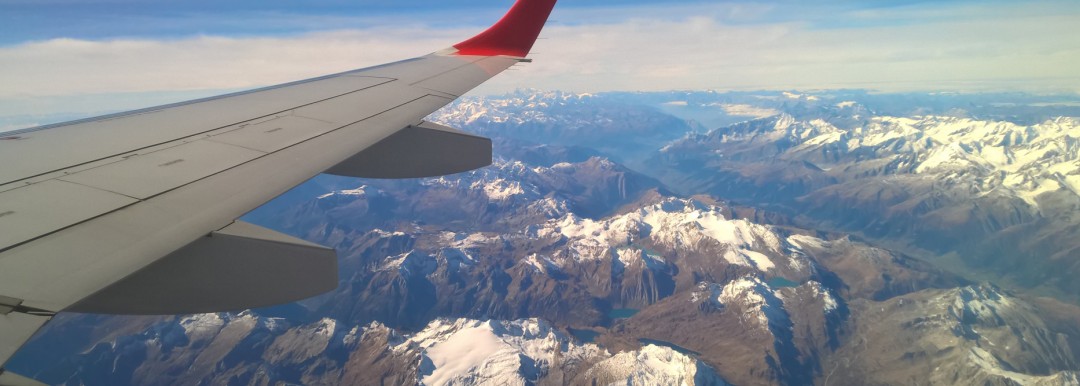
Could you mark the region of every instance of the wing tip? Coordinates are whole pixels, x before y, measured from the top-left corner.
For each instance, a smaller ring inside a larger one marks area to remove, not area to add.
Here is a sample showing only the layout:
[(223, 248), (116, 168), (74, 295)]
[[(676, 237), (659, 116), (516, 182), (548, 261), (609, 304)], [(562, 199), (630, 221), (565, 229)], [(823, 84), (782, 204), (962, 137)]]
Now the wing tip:
[(500, 56), (525, 57), (531, 49), (548, 18), (557, 0), (518, 0), (500, 20), (483, 32), (471, 38), (453, 46), (457, 55)]

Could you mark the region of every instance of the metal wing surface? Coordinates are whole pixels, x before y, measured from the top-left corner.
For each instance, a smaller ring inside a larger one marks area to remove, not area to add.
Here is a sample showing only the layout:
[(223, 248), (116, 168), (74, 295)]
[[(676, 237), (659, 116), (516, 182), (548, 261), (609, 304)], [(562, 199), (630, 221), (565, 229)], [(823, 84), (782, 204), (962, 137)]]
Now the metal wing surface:
[(449, 49), (413, 59), (245, 92), (1, 134), (0, 148), (0, 365), (58, 311), (134, 314), (167, 314), (236, 310), (297, 300), (334, 289), (337, 283), (336, 256), (331, 249), (236, 220), (240, 216), (319, 173), (382, 178), (419, 177), (459, 172), (491, 164), (491, 140), (422, 121), (425, 117), (505, 69), (524, 61), (556, 0), (518, 0), (504, 18), (484, 32)]

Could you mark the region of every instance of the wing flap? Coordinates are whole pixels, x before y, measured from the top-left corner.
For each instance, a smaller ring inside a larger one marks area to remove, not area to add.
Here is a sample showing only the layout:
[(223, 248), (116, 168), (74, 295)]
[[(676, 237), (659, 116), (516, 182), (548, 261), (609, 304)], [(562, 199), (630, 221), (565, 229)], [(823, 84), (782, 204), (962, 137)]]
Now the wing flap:
[(47, 386), (45, 384), (23, 376), (7, 371), (0, 370), (0, 386)]
[(419, 178), (458, 173), (489, 165), (492, 161), (492, 144), (490, 139), (473, 135), (449, 127), (428, 122), (424, 122), (418, 125), (411, 125), (399, 131), (325, 172), (345, 176), (372, 178)]
[(23, 376), (7, 371), (0, 370), (0, 386), (47, 386), (45, 384)]
[[(27, 341), (33, 336), (36, 331), (48, 321), (52, 317), (35, 315), (17, 312), (9, 312), (7, 313), (0, 313), (0, 363), (4, 363)], [(21, 383), (13, 383), (19, 379), (3, 373), (0, 377), (0, 386), (11, 384), (12, 385), (18, 385)], [(2, 378), (6, 376), (11, 378)]]
[(226, 227), (199, 239), (70, 307), (65, 311), (113, 314), (182, 314), (232, 311), (296, 301), (335, 289), (338, 281), (336, 253), (331, 249), (241, 221), (237, 221)]

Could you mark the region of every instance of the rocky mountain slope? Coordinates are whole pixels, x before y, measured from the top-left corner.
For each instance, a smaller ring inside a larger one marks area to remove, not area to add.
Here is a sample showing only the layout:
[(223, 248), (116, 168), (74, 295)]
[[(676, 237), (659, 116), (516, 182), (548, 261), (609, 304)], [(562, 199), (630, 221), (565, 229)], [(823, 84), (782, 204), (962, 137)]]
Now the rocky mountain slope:
[(969, 385), (1074, 385), (1080, 383), (1080, 373), (1075, 354), (1077, 338), (1055, 331), (1040, 315), (1046, 311), (993, 285), (977, 285), (945, 290), (932, 290), (901, 296), (881, 303), (853, 302), (858, 321), (849, 343), (835, 353), (827, 377), (831, 384), (946, 384)]
[(281, 318), (265, 317), (248, 312), (239, 314), (208, 314), (169, 319), (152, 324), (142, 333), (101, 344), (69, 360), (67, 384), (105, 385), (126, 384), (150, 385), (209, 384), (399, 385), (404, 384), (444, 385), (611, 384), (671, 384), (726, 385), (722, 378), (701, 361), (667, 347), (647, 345), (638, 350), (613, 354), (594, 344), (581, 344), (543, 320), (485, 321), (466, 319), (436, 319), (423, 329), (407, 335), (378, 323), (348, 327), (330, 318), (296, 326)]
[(1080, 293), (1080, 287), (1073, 279), (1080, 261), (1080, 205), (1080, 119), (1056, 118), (1029, 125), (946, 116), (880, 117), (854, 102), (843, 102), (800, 117), (784, 113), (686, 137), (662, 148), (654, 157), (655, 173), (680, 191), (705, 191), (749, 205), (763, 205), (783, 212), (802, 215), (811, 223), (827, 228), (853, 232), (895, 245), (914, 247), (934, 255), (955, 254), (955, 260), (983, 272), (1007, 276), (1013, 281), (1029, 287), (1047, 286), (1067, 295)]
[[(35, 374), (48, 380), (73, 384), (279, 383), (570, 384), (644, 382), (710, 384), (809, 384), (828, 376), (866, 380), (858, 374), (824, 372), (854, 342), (864, 310), (849, 304), (877, 304), (958, 285), (961, 281), (909, 259), (847, 238), (833, 238), (803, 230), (763, 225), (731, 217), (732, 210), (710, 200), (668, 197), (651, 190), (606, 217), (588, 218), (569, 210), (571, 201), (533, 177), (582, 166), (571, 162), (548, 167), (501, 161), (493, 170), (418, 182), (420, 191), (401, 196), (374, 187), (375, 181), (322, 194), (283, 213), (289, 218), (323, 218), (307, 237), (337, 245), (342, 254), (342, 282), (336, 292), (287, 308), (169, 318), (144, 324), (122, 335), (100, 335), (101, 342)], [(394, 213), (400, 206), (424, 215), (409, 198), (445, 195), (460, 203), (485, 202), (489, 207), (520, 196), (545, 206), (503, 211), (498, 223), (471, 216), (439, 224), (397, 221), (393, 216), (379, 219), (377, 213)], [(1075, 362), (1072, 352), (1044, 345), (1031, 348), (1066, 367)], [(1029, 306), (1016, 325), (1056, 336)], [(931, 342), (956, 328), (950, 325), (911, 340)], [(466, 230), (507, 223), (526, 224), (503, 232)], [(58, 331), (85, 322), (76, 317), (53, 324)], [(628, 317), (617, 315), (621, 310), (640, 310)]]
[[(807, 222), (783, 211), (807, 203), (820, 191), (899, 183), (901, 177), (934, 181), (935, 210), (908, 195), (925, 221), (970, 196), (982, 211), (1001, 195), (1046, 215), (1063, 188), (1030, 196), (1027, 182), (1014, 183), (1002, 168), (1030, 174), (1039, 185), (1069, 165), (1071, 153), (1054, 150), (1027, 157), (1039, 147), (1072, 146), (1067, 119), (1034, 130), (1022, 141), (1013, 137), (1021, 125), (978, 126), (969, 118), (936, 118), (938, 123), (884, 120), (857, 103), (810, 101), (807, 95), (780, 96), (757, 106), (745, 95), (723, 102), (731, 114), (780, 114), (668, 143), (674, 132), (683, 137), (690, 126), (655, 109), (644, 112), (621, 95), (592, 96), (557, 93), (520, 93), (501, 99), (466, 100), (437, 116), (506, 136), (495, 139), (498, 161), (490, 168), (441, 178), (393, 181), (320, 176), (249, 215), (245, 219), (335, 247), (341, 258), (338, 290), (294, 304), (234, 313), (161, 317), (60, 316), (9, 365), (13, 370), (57, 385), (202, 384), (259, 385), (282, 384), (655, 384), (740, 385), (881, 384), (1076, 385), (1080, 361), (1080, 309), (1056, 300), (969, 280), (856, 235), (792, 226)], [(1033, 167), (983, 162), (996, 140), (971, 141), (960, 164), (933, 161), (942, 147), (934, 138), (984, 130), (1003, 133), (1015, 158), (1032, 159)], [(528, 143), (530, 137), (585, 135), (589, 113), (608, 118), (603, 130), (645, 133), (631, 144), (596, 150), (586, 146)], [(895, 215), (879, 221), (881, 235), (859, 228), (857, 233), (920, 246), (912, 233), (974, 232), (954, 222), (947, 230), (928, 221), (903, 228), (900, 208), (877, 207)], [(661, 179), (714, 195), (683, 195), (607, 156), (630, 154), (624, 149), (666, 145), (655, 160)], [(828, 195), (820, 207), (834, 207), (837, 224), (849, 226), (859, 204), (919, 191), (908, 185), (877, 195), (855, 194), (855, 202)], [(767, 201), (766, 209), (733, 205), (725, 195), (743, 202)], [(939, 186), (950, 180), (957, 187), (953, 203)], [(810, 121), (780, 113), (791, 110), (818, 116)], [(923, 155), (906, 158), (889, 154), (893, 148)]]

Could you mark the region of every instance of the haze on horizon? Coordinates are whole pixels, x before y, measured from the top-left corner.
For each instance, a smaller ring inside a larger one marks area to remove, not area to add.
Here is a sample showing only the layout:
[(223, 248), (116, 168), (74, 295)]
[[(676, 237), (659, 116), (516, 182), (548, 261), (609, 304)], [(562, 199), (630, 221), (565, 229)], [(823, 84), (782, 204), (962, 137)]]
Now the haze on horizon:
[[(525, 87), (583, 92), (694, 89), (736, 90), (861, 88), (885, 92), (910, 91), (1019, 91), (1037, 93), (1080, 93), (1080, 35), (1074, 32), (1080, 4), (1069, 0), (912, 2), (827, 0), (813, 5), (795, 1), (723, 2), (615, 0), (605, 2), (562, 0), (534, 51), (534, 62), (480, 87), (473, 94), (497, 94)], [(0, 98), (0, 118), (127, 109), (291, 81), (422, 55), (450, 45), (489, 25), (511, 5), (511, 0), (465, 0), (452, 3), (428, 0), (315, 0), (299, 6), (285, 0), (216, 2), (199, 0), (178, 4), (157, 0), (0, 0)]]

